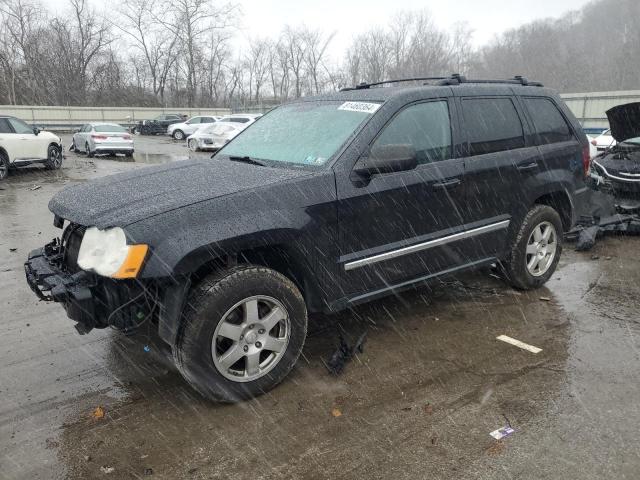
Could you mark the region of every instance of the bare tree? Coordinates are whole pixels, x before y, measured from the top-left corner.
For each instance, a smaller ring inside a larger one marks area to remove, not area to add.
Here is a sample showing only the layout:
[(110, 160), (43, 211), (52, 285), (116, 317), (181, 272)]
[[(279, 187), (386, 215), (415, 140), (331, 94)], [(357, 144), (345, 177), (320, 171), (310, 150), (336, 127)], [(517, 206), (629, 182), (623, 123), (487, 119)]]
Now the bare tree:
[(302, 96), (302, 90), (305, 58), (306, 54), (306, 48), (301, 30), (294, 29), (289, 26), (285, 26), (282, 34), (281, 41), (286, 54), (286, 59), (288, 68), (293, 76), (294, 82), (294, 93), (296, 99)]
[(335, 35), (335, 32), (325, 36), (321, 30), (304, 28), (301, 32), (301, 36), (305, 46), (305, 61), (309, 78), (312, 85), (312, 90), (315, 94), (319, 94), (321, 90), (320, 75), (324, 70), (323, 65), (327, 52), (328, 47)]

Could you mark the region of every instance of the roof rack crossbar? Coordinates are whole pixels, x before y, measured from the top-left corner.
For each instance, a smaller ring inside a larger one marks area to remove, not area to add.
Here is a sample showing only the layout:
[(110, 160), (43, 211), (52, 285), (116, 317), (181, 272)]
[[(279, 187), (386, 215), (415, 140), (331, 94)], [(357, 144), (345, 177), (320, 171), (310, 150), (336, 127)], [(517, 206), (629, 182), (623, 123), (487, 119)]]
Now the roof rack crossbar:
[(465, 83), (488, 84), (515, 84), (525, 86), (543, 87), (543, 84), (539, 82), (533, 82), (522, 76), (515, 76), (510, 79), (468, 79), (462, 75), (455, 73), (447, 77), (420, 77), (401, 79), (396, 79), (370, 83), (364, 82), (354, 87), (345, 87), (339, 91), (349, 91), (367, 89), (377, 86), (402, 82), (431, 81), (438, 81), (437, 85), (443, 86), (452, 85), (459, 85)]

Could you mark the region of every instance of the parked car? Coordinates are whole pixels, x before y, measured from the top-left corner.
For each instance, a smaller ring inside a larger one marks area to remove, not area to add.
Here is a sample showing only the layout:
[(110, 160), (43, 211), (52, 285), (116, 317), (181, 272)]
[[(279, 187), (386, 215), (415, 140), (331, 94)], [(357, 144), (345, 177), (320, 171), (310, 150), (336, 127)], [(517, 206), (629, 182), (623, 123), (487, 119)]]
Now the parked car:
[(238, 134), (245, 129), (248, 125), (247, 123), (218, 122), (199, 129), (187, 138), (187, 144), (191, 151), (210, 150), (217, 150), (221, 148)]
[(219, 120), (221, 117), (211, 116), (195, 116), (185, 122), (172, 124), (167, 128), (167, 134), (178, 140), (183, 140), (194, 133), (199, 129), (206, 125), (212, 124)]
[(610, 109), (607, 113), (611, 128), (609, 132), (614, 142), (614, 146), (601, 153), (592, 160), (590, 175), (595, 184), (595, 188), (611, 194), (615, 197), (619, 206), (624, 210), (640, 210), (640, 103), (631, 103)]
[(599, 154), (599, 153), (596, 147), (595, 137), (593, 137), (587, 134), (587, 138), (589, 143), (589, 146), (590, 158), (593, 158)]
[(179, 114), (162, 114), (151, 120), (143, 120), (138, 123), (138, 125), (133, 128), (132, 133), (138, 133), (142, 135), (152, 135), (165, 134), (169, 126), (176, 123), (183, 123), (187, 117)]
[(70, 149), (77, 152), (84, 152), (90, 157), (101, 154), (114, 155), (119, 153), (123, 154), (127, 157), (132, 157), (134, 153), (134, 143), (132, 138), (126, 129), (120, 125), (111, 123), (89, 123), (84, 125), (74, 133)]
[(218, 121), (225, 122), (245, 124), (247, 126), (255, 121), (263, 115), (261, 114), (233, 114), (224, 116)]
[(590, 143), (597, 148), (595, 149), (599, 152), (602, 152), (616, 145), (616, 141), (612, 135), (610, 129), (606, 129), (603, 133), (596, 137)]
[(0, 114), (0, 180), (6, 178), (9, 173), (10, 168), (36, 163), (43, 163), (47, 169), (59, 169), (63, 161), (63, 149), (61, 139), (55, 134), (31, 127), (21, 120), (14, 117)]
[(65, 227), (60, 239), (30, 253), (25, 265), (28, 284), (41, 299), (61, 302), (81, 332), (112, 326), (127, 331), (152, 323), (173, 351), (175, 363), (187, 381), (204, 396), (214, 400), (236, 401), (264, 393), (279, 383), (294, 366), (305, 342), (308, 312), (335, 312), (457, 273), (498, 263), (510, 285), (525, 290), (542, 287), (554, 273), (562, 252), (563, 234), (576, 222), (576, 208), (583, 200), (590, 148), (579, 123), (556, 93), (520, 78), (500, 83), (476, 83), (455, 75), (436, 84), (408, 88), (367, 85), (324, 96), (300, 99), (274, 109), (219, 150), (212, 159), (198, 159), (141, 169), (69, 187), (55, 195), (49, 205), (56, 227)]

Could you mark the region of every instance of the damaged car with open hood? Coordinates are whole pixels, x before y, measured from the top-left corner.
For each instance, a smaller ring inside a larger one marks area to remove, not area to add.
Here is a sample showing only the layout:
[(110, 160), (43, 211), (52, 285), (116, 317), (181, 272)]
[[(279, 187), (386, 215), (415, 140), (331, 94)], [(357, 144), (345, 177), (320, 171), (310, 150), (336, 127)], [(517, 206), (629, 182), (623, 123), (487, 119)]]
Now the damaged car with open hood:
[(590, 173), (593, 188), (610, 194), (614, 197), (619, 209), (626, 211), (633, 211), (640, 210), (640, 103), (631, 103), (615, 107), (607, 111), (607, 116), (610, 122), (611, 134), (617, 143), (592, 159)]
[(48, 203), (62, 236), (30, 253), (24, 267), (28, 284), (42, 300), (61, 302), (80, 333), (109, 326), (131, 333), (144, 324), (153, 326), (172, 350), (174, 362), (185, 379), (206, 398), (228, 402), (250, 398), (270, 390), (288, 375), (303, 350), (309, 312), (331, 313), (466, 271), (498, 264), (509, 284), (524, 291), (541, 287), (551, 278), (561, 257), (564, 234), (577, 222), (577, 208), (587, 190), (585, 181), (589, 165), (589, 143), (581, 127), (557, 93), (525, 78), (483, 81), (456, 76), (416, 79), (366, 84), (322, 96), (298, 99), (273, 109), (223, 146), (213, 157), (147, 167), (64, 188)]

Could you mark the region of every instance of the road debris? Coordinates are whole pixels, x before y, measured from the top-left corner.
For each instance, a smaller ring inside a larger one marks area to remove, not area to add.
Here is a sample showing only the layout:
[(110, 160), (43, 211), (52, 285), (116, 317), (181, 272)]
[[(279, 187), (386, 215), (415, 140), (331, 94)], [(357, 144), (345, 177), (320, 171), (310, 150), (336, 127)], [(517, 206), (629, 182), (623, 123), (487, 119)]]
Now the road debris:
[(17, 248), (9, 248), (10, 252), (16, 252), (17, 250)]
[(28, 189), (28, 190), (33, 191), (43, 188), (39, 185), (33, 185), (33, 186)]
[(104, 418), (105, 414), (103, 407), (99, 406), (97, 407), (96, 407), (92, 413), (92, 417), (95, 419), (99, 419), (97, 420)]
[(541, 301), (550, 302), (552, 299), (549, 297), (540, 297), (539, 300)]
[(349, 345), (341, 333), (339, 335), (339, 342), (340, 344), (338, 348), (332, 355), (326, 364), (326, 366), (329, 372), (334, 375), (338, 375), (342, 373), (346, 364), (353, 358), (356, 353), (363, 353), (363, 349), (367, 334), (365, 332), (359, 336), (353, 346)]
[(332, 409), (331, 413), (333, 417), (337, 418), (342, 416), (342, 413), (340, 409), (336, 407)]
[(100, 469), (104, 474), (110, 474), (114, 472), (115, 470), (115, 468), (110, 466), (101, 466)]
[(490, 436), (491, 436), (497, 440), (500, 440), (513, 434), (515, 431), (512, 427), (508, 426), (506, 426), (501, 428), (494, 431), (490, 432)]
[(495, 338), (498, 340), (507, 343), (528, 351), (532, 353), (536, 354), (542, 351), (542, 349), (525, 343), (518, 340), (505, 335), (501, 335)]

